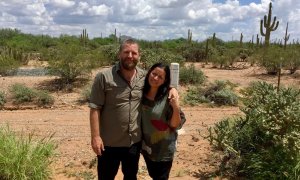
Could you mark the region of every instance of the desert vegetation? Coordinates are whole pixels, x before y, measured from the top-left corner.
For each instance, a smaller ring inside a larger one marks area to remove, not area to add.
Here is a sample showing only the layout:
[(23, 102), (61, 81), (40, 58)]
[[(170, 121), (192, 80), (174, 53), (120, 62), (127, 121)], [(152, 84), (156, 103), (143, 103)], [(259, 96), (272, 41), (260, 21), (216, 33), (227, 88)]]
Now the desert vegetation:
[[(254, 42), (255, 34), (247, 43), (242, 32), (239, 41), (230, 41), (226, 42), (218, 38), (216, 32), (210, 37), (200, 42), (193, 40), (192, 32), (189, 28), (187, 38), (158, 41), (137, 40), (140, 44), (142, 52), (140, 66), (146, 70), (155, 62), (162, 62), (167, 63), (176, 62), (180, 64), (180, 85), (185, 88), (182, 99), (185, 106), (196, 106), (204, 103), (207, 107), (226, 106), (240, 106), (241, 115), (223, 119), (207, 129), (209, 133), (205, 137), (215, 149), (224, 153), (219, 168), (213, 175), (231, 177), (229, 178), (246, 177), (252, 179), (299, 179), (300, 175), (300, 103), (300, 93), (298, 87), (281, 87), (280, 80), (283, 70), (289, 71), (285, 76), (291, 76), (300, 68), (300, 44), (298, 40), (289, 41), (288, 26), (287, 22), (284, 38), (279, 40), (272, 40), (270, 33), (278, 28), (279, 22), (272, 15), (272, 6), (270, 2), (269, 13), (260, 22), (260, 34), (264, 40), (256, 33), (256, 42)], [(58, 37), (53, 37), (46, 35), (38, 35), (26, 34), (16, 29), (0, 29), (0, 73), (2, 77), (11, 76), (23, 65), (33, 59), (47, 64), (44, 68), (46, 74), (55, 78), (41, 84), (37, 87), (28, 87), (21, 83), (17, 83), (6, 89), (0, 88), (0, 108), (4, 109), (8, 103), (18, 106), (31, 104), (41, 108), (51, 108), (55, 101), (53, 94), (62, 92), (71, 93), (76, 89), (80, 89), (79, 104), (88, 102), (91, 88), (92, 70), (112, 65), (118, 61), (117, 56), (120, 41), (129, 37), (123, 36), (117, 37), (116, 31), (108, 37), (89, 38), (87, 30), (83, 29), (78, 36), (62, 35)], [(5, 168), (0, 170), (0, 179), (47, 179), (51, 174), (47, 168), (51, 161), (55, 147), (52, 141), (45, 139), (34, 141), (34, 133), (27, 138), (21, 134), (14, 134), (9, 128), (0, 127), (0, 166)], [(220, 80), (209, 82), (204, 72), (199, 68), (194, 67), (194, 63), (200, 63), (202, 67), (210, 65), (212, 68), (230, 71), (248, 68), (252, 66), (258, 66), (265, 70), (263, 74), (279, 78), (277, 83), (256, 82), (245, 88), (229, 81)], [(31, 169), (38, 164), (38, 170)]]

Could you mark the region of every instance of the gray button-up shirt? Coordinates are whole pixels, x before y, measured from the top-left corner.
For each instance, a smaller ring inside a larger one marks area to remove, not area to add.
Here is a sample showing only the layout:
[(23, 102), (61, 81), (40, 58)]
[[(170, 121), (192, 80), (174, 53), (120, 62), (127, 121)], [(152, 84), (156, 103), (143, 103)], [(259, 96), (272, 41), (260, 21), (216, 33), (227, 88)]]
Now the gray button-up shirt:
[(140, 111), (141, 105), (142, 89), (144, 85), (144, 78), (145, 74), (143, 70), (137, 67), (137, 73), (131, 85), (122, 77), (120, 70), (120, 65), (119, 63), (110, 68), (103, 70), (96, 75), (92, 89), (89, 105), (89, 108), (100, 109), (100, 134), (105, 146), (118, 147), (128, 147), (137, 142), (141, 141), (141, 115)]

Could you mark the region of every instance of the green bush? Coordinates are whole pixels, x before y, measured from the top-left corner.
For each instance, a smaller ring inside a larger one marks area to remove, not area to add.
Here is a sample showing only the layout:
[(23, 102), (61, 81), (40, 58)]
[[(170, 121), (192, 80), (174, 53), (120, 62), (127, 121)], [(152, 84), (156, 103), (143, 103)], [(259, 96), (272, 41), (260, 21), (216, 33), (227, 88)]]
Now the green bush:
[(194, 106), (201, 103), (208, 103), (210, 102), (209, 99), (207, 99), (204, 95), (199, 92), (201, 92), (201, 88), (199, 87), (189, 87), (186, 94), (185, 93), (184, 99), (184, 103), (187, 104)]
[(81, 92), (81, 97), (79, 101), (82, 102), (89, 102), (90, 98), (92, 85), (90, 84), (89, 84), (85, 86)]
[(211, 103), (212, 102), (219, 105), (229, 105), (236, 106), (238, 103), (238, 96), (230, 89), (222, 89), (218, 91), (217, 91), (207, 97), (210, 99)]
[(103, 53), (107, 60), (106, 65), (110, 65), (114, 64), (119, 61), (118, 56), (119, 49), (119, 45), (117, 44), (113, 44), (109, 45), (105, 45), (101, 46), (100, 51)]
[(201, 103), (210, 103), (216, 105), (229, 105), (234, 106), (238, 105), (238, 103), (239, 97), (235, 94), (233, 90), (236, 85), (235, 85), (228, 81), (215, 81), (215, 83), (212, 83), (207, 85), (203, 87), (197, 86), (199, 87), (190, 87), (187, 92), (187, 93), (184, 98), (184, 102), (187, 104), (191, 105), (195, 105)]
[(285, 50), (285, 57), (286, 57), (283, 65), (285, 69), (289, 70), (291, 75), (292, 74), (295, 73), (300, 67), (300, 48), (298, 47), (290, 47)]
[(50, 105), (54, 103), (54, 99), (50, 94), (49, 96), (49, 92), (45, 91), (43, 91), (39, 90), (41, 91), (36, 91), (35, 94), (35, 100), (36, 102), (39, 106)]
[(0, 107), (4, 105), (6, 103), (6, 99), (5, 94), (3, 91), (0, 91)]
[(244, 105), (241, 109), (245, 116), (235, 118), (222, 120), (213, 127), (208, 128), (210, 133), (207, 138), (217, 147), (226, 153), (220, 170), (224, 173), (228, 172), (251, 179), (299, 179), (300, 177), (300, 97), (300, 90), (289, 88), (282, 88), (277, 93), (277, 88), (273, 85), (262, 82), (258, 82), (253, 84), (243, 92), (243, 101)]
[(78, 44), (61, 44), (58, 48), (52, 52), (51, 58), (49, 61), (49, 65), (48, 69), (50, 74), (59, 76), (61, 78), (62, 82), (68, 84), (72, 84), (79, 76), (83, 76), (88, 77), (86, 76), (90, 75), (91, 71), (94, 67), (94, 64), (91, 59), (93, 56), (87, 52), (87, 50)]
[(259, 65), (265, 68), (267, 72), (267, 74), (274, 75), (276, 75), (280, 66), (283, 66), (285, 61), (289, 58), (287, 56), (286, 58), (286, 53), (285, 53), (283, 48), (275, 46), (271, 46), (267, 48), (269, 49), (262, 49), (259, 51), (257, 51), (257, 53), (255, 56), (258, 60)]
[(205, 82), (206, 78), (206, 77), (202, 71), (196, 69), (194, 64), (192, 64), (186, 67), (184, 66), (180, 68), (179, 81), (182, 84), (186, 84), (199, 85)]
[(15, 103), (18, 104), (29, 102), (32, 102), (40, 106), (49, 105), (53, 104), (54, 103), (54, 99), (47, 91), (37, 90), (27, 87), (25, 85), (16, 83), (18, 84), (11, 85), (13, 86), (10, 89), (11, 92), (15, 100)]
[(159, 49), (146, 49), (142, 50), (141, 62), (144, 66), (145, 69), (149, 69), (152, 65), (159, 62), (169, 65), (174, 62), (178, 63), (181, 65), (183, 64), (184, 60), (185, 59), (181, 56), (167, 51), (163, 49), (157, 48)]
[(30, 88), (29, 88), (22, 84), (17, 84), (19, 83), (12, 85), (11, 89), (10, 90), (13, 95), (14, 98), (16, 103), (19, 104), (19, 103), (32, 102), (35, 96), (35, 91)]
[(25, 135), (18, 136), (12, 131), (7, 127), (0, 127), (0, 179), (6, 180), (11, 179), (29, 179), (36, 180), (45, 179), (49, 179), (51, 175), (51, 168), (50, 170), (51, 159), (54, 155), (55, 145), (51, 138), (35, 139), (32, 133), (27, 137), (23, 136)]
[(11, 71), (17, 69), (20, 63), (12, 57), (10, 56), (5, 55), (1, 54), (3, 55), (0, 54), (0, 75), (6, 75)]

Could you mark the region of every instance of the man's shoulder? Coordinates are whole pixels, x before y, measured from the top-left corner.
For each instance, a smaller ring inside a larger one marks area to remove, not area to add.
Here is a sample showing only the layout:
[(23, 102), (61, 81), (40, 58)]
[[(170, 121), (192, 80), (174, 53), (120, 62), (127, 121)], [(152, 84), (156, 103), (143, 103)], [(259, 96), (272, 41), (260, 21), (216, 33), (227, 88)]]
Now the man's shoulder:
[(113, 72), (114, 65), (112, 66), (105, 66), (103, 67), (97, 72), (97, 76), (105, 75), (110, 74)]
[(140, 75), (145, 76), (146, 75), (146, 71), (143, 69), (137, 66), (136, 67), (136, 68), (139, 74), (142, 74)]

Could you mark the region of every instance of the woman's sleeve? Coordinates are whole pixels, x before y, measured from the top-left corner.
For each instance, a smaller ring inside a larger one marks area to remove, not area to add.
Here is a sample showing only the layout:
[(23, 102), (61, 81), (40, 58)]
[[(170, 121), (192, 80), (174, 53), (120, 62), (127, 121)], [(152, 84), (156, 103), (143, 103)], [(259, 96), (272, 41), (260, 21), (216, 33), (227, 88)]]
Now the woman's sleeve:
[[(182, 111), (180, 107), (180, 125), (175, 129), (177, 130), (181, 129), (183, 125), (186, 121), (185, 115), (183, 111)], [(172, 117), (173, 109), (170, 105), (167, 111), (166, 117), (168, 121), (168, 124), (169, 122)]]

